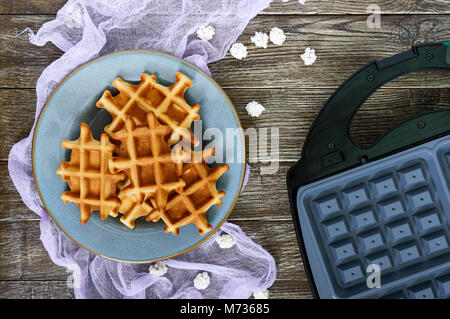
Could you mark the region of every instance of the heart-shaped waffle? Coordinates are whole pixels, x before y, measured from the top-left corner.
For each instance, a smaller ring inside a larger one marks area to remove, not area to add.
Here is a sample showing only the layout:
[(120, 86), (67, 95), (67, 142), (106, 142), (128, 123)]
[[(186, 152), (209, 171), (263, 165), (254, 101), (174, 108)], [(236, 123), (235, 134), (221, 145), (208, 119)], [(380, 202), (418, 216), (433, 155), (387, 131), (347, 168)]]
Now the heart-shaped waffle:
[(121, 202), (116, 194), (116, 184), (125, 178), (125, 173), (112, 174), (108, 167), (108, 163), (111, 157), (115, 147), (109, 140), (107, 135), (104, 132), (101, 136), (100, 142), (94, 139), (88, 125), (83, 122), (80, 126), (80, 136), (77, 140), (73, 141), (64, 140), (62, 144), (63, 148), (72, 150), (69, 162), (61, 162), (61, 167), (55, 172), (61, 176), (63, 180), (68, 182), (71, 191), (64, 192), (61, 197), (64, 202), (74, 202), (80, 208), (81, 214), (81, 223), (85, 225), (94, 210), (100, 210), (100, 219), (106, 219), (109, 214), (116, 216)]
[(145, 73), (141, 74), (141, 82), (135, 85), (125, 82), (121, 78), (117, 78), (113, 81), (113, 85), (120, 93), (113, 97), (110, 91), (106, 90), (101, 98), (97, 103), (97, 107), (107, 109), (113, 119), (112, 123), (105, 127), (105, 133), (111, 134), (120, 130), (125, 126), (126, 118), (130, 116), (134, 118), (137, 124), (144, 124), (147, 112), (153, 112), (160, 121), (170, 127), (173, 131), (169, 141), (169, 146), (177, 143), (181, 138), (192, 139), (194, 145), (198, 145), (198, 141), (193, 134), (189, 134), (192, 122), (201, 118), (198, 114), (200, 106), (197, 104), (190, 106), (184, 98), (185, 91), (194, 84), (185, 74), (178, 72), (175, 75), (176, 81), (169, 87), (164, 86), (156, 82), (156, 76)]
[(160, 210), (164, 210), (166, 205), (169, 192), (178, 188), (182, 187), (186, 184), (180, 177), (182, 170), (182, 162), (178, 159), (173, 157), (172, 152), (165, 138), (172, 132), (171, 128), (160, 124), (153, 113), (148, 112), (146, 124), (137, 126), (133, 119), (129, 116), (126, 120), (124, 128), (120, 131), (111, 133), (111, 137), (120, 142), (119, 151), (121, 157), (112, 157), (110, 161), (110, 168), (113, 173), (121, 171), (125, 172), (130, 180), (130, 184), (121, 191), (135, 198), (136, 202), (142, 202), (147, 194), (154, 198), (156, 208)]
[[(195, 163), (195, 152), (192, 152), (192, 158), (191, 163), (184, 163), (182, 177), (186, 184), (184, 187), (178, 189), (170, 194), (165, 211), (159, 213), (166, 225), (164, 231), (171, 232), (178, 236), (180, 227), (188, 224), (193, 223), (197, 226), (200, 236), (212, 230), (212, 226), (207, 222), (206, 213), (212, 205), (222, 206), (221, 198), (225, 195), (225, 192), (217, 190), (216, 185), (217, 181), (225, 172), (229, 170), (229, 166), (225, 164), (210, 168), (205, 161), (209, 157), (214, 153), (214, 149), (209, 149), (204, 151), (202, 163)], [(152, 213), (145, 218), (152, 221)]]
[(122, 203), (119, 208), (119, 212), (123, 214), (120, 219), (121, 222), (131, 229), (135, 228), (135, 220), (141, 217), (147, 216), (147, 215), (156, 210), (155, 205), (153, 198), (149, 195), (145, 195), (142, 201), (138, 202), (135, 197), (124, 192), (119, 192), (119, 197)]

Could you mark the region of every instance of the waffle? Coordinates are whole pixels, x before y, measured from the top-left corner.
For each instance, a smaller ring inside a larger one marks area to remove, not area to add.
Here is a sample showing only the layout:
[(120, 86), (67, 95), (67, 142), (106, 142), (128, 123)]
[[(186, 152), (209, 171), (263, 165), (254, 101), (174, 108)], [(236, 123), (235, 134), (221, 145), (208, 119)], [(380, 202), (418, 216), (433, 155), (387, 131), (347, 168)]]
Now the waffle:
[(116, 184), (125, 178), (125, 173), (112, 174), (108, 167), (108, 162), (114, 150), (115, 146), (109, 141), (108, 137), (104, 132), (101, 136), (100, 142), (94, 139), (88, 125), (83, 122), (80, 126), (80, 137), (74, 141), (70, 141), (64, 140), (62, 144), (63, 148), (72, 150), (69, 162), (61, 162), (61, 167), (55, 172), (62, 176), (63, 180), (68, 182), (71, 191), (64, 192), (61, 197), (64, 202), (73, 202), (80, 208), (81, 214), (81, 223), (85, 225), (94, 210), (100, 210), (100, 219), (106, 219), (109, 214), (116, 215), (121, 202), (116, 194)]
[(121, 130), (111, 134), (112, 138), (120, 142), (119, 151), (121, 157), (112, 157), (109, 163), (110, 168), (113, 173), (121, 171), (125, 172), (130, 180), (130, 184), (121, 191), (126, 194), (134, 197), (138, 203), (143, 201), (146, 195), (150, 195), (154, 198), (155, 206), (158, 210), (164, 210), (166, 205), (169, 192), (185, 185), (184, 181), (180, 178), (183, 163), (180, 161), (174, 162), (172, 155), (172, 151), (164, 138), (169, 135), (172, 131), (170, 127), (160, 124), (153, 113), (149, 112), (147, 115), (147, 120), (145, 125), (136, 125), (135, 121), (130, 117), (126, 118), (125, 127)]
[(113, 85), (120, 93), (113, 97), (110, 91), (106, 90), (101, 98), (97, 103), (97, 107), (107, 109), (113, 118), (112, 123), (105, 127), (105, 133), (111, 134), (124, 128), (127, 116), (133, 117), (138, 125), (144, 124), (147, 112), (153, 112), (160, 121), (170, 127), (173, 131), (169, 141), (169, 145), (175, 144), (182, 138), (191, 139), (193, 144), (197, 145), (198, 141), (190, 130), (192, 122), (201, 118), (198, 114), (200, 106), (197, 104), (190, 106), (184, 98), (185, 91), (194, 84), (188, 77), (178, 71), (175, 75), (176, 81), (169, 87), (164, 86), (156, 82), (156, 76), (145, 73), (141, 74), (141, 82), (136, 85), (125, 82), (121, 78), (117, 78), (113, 81)]
[[(212, 226), (207, 222), (206, 213), (212, 205), (222, 206), (221, 198), (225, 195), (225, 192), (216, 190), (216, 185), (217, 181), (225, 172), (229, 170), (229, 166), (225, 164), (211, 168), (205, 163), (207, 157), (214, 153), (214, 149), (209, 149), (204, 152), (203, 157), (203, 162), (197, 164), (193, 159), (191, 163), (184, 163), (182, 177), (186, 184), (184, 187), (178, 189), (172, 193), (166, 206), (165, 211), (159, 213), (166, 225), (164, 231), (171, 232), (178, 236), (180, 227), (188, 224), (193, 223), (197, 226), (200, 236), (212, 230)], [(148, 215), (145, 220), (152, 220), (152, 215)]]
[(119, 208), (119, 212), (123, 214), (120, 219), (121, 222), (129, 228), (132, 229), (135, 227), (135, 220), (141, 217), (147, 216), (149, 214), (153, 211), (156, 211), (154, 207), (154, 201), (149, 195), (145, 195), (142, 201), (138, 202), (135, 197), (124, 192), (119, 192), (118, 196), (122, 203)]

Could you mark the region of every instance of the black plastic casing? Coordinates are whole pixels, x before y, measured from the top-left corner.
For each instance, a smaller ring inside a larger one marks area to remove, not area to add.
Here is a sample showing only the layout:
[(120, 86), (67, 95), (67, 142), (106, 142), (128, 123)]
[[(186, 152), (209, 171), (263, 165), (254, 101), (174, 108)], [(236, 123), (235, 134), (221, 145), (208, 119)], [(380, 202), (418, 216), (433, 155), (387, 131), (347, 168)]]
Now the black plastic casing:
[(303, 186), (364, 164), (374, 161), (445, 135), (450, 134), (450, 109), (425, 113), (406, 120), (388, 131), (369, 148), (361, 148), (352, 141), (350, 135), (350, 125), (356, 112), (375, 91), (388, 82), (400, 76), (419, 71), (450, 71), (450, 42), (412, 46), (411, 50), (404, 52), (383, 60), (370, 63), (355, 73), (340, 86), (326, 103), (315, 120), (307, 136), (302, 151), (302, 158), (290, 168), (287, 174), (287, 185), (291, 211), (298, 241), (306, 272), (315, 298), (320, 298), (312, 274), (308, 260), (299, 221), (296, 199), (298, 189)]

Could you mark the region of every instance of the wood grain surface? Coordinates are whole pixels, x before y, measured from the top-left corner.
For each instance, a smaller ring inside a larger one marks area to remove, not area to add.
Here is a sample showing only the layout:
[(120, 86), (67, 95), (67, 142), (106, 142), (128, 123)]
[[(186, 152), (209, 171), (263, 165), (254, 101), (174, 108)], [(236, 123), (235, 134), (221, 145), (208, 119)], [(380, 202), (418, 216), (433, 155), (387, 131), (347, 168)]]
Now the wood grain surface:
[[(450, 9), (446, 0), (378, 0), (380, 1), (366, 0), (353, 1), (345, 0), (308, 0), (306, 5), (299, 4), (297, 0), (291, 0), (287, 2), (283, 2), (280, 0), (273, 0), (270, 7), (261, 12), (262, 15), (273, 14), (283, 15), (294, 14), (302, 15), (309, 14), (340, 15), (359, 14), (363, 15), (367, 14), (367, 9), (369, 5), (377, 4), (380, 8), (383, 14), (437, 14), (450, 13)], [(0, 8), (0, 14), (13, 14), (30, 15), (55, 14), (67, 2), (64, 0), (15, 0), (13, 1), (5, 1)]]
[[(248, 58), (238, 61), (228, 54), (223, 60), (209, 65), (216, 81), (224, 88), (336, 88), (348, 77), (364, 65), (377, 59), (382, 59), (409, 49), (413, 44), (443, 41), (450, 38), (450, 22), (446, 15), (394, 15), (382, 16), (382, 29), (368, 29), (365, 16), (307, 16), (291, 15), (287, 16), (269, 15), (260, 15), (251, 20), (247, 28), (238, 40), (248, 46)], [(45, 22), (51, 20), (54, 16), (44, 16), (0, 15), (0, 23), (3, 27), (0, 36), (1, 53), (0, 84), (2, 88), (34, 88), (37, 77), (45, 67), (61, 55), (61, 51), (52, 45), (48, 45), (38, 48), (30, 44), (26, 33), (13, 37), (28, 27), (35, 31)], [(391, 87), (450, 87), (450, 79), (437, 73), (414, 73), (386, 86)], [(250, 38), (256, 31), (269, 32), (274, 25), (285, 30), (287, 39), (283, 46), (269, 45), (268, 49), (258, 48), (252, 44)], [(317, 63), (306, 68), (300, 58), (306, 47), (313, 47), (318, 57)]]
[[(251, 177), (228, 221), (235, 223), (273, 255), (277, 263), (278, 277), (271, 290), (271, 298), (312, 298), (298, 249), (288, 203), (285, 181), (287, 169), (301, 157), (301, 149), (308, 130), (326, 100), (344, 80), (368, 62), (385, 58), (410, 48), (412, 44), (450, 40), (450, 6), (447, 0), (421, 0), (307, 1), (304, 6), (293, 0), (285, 3), (277, 0), (271, 6), (253, 19), (238, 40), (248, 46), (249, 57), (239, 62), (228, 54), (223, 60), (210, 64), (213, 77), (224, 89), (237, 109), (243, 128), (278, 128), (280, 133), (278, 157), (248, 158), (252, 163)], [(73, 291), (67, 285), (68, 272), (51, 261), (39, 238), (39, 218), (24, 205), (9, 176), (7, 158), (12, 145), (27, 136), (34, 122), (36, 97), (35, 92), (36, 81), (46, 66), (61, 56), (62, 52), (51, 44), (39, 48), (31, 45), (26, 34), (15, 36), (27, 27), (36, 32), (42, 24), (53, 19), (58, 10), (65, 4), (64, 0), (1, 1), (0, 10), (0, 181), (0, 298), (73, 298)], [(350, 129), (353, 140), (363, 146), (369, 146), (386, 130), (405, 119), (421, 112), (449, 107), (450, 98), (450, 78), (444, 74), (424, 72), (401, 77), (383, 87), (368, 99), (356, 116)], [(275, 26), (282, 28), (288, 37), (283, 46), (270, 45), (267, 49), (256, 48), (249, 39), (257, 31), (268, 31)], [(382, 12), (380, 29), (367, 29), (367, 6), (377, 3)], [(267, 110), (258, 118), (250, 118), (244, 108), (252, 99), (262, 103)], [(300, 57), (306, 47), (315, 48), (318, 59), (315, 64), (307, 68)], [(268, 165), (267, 161), (275, 161), (279, 168), (276, 174), (269, 176), (260, 174), (260, 166)]]

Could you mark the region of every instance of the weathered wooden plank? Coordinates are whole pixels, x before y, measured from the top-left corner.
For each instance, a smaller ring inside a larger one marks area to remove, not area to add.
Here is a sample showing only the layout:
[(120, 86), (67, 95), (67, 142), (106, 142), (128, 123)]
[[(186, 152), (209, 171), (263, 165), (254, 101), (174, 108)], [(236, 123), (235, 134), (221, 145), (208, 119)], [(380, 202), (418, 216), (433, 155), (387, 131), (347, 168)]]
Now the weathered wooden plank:
[(307, 282), (302, 282), (295, 280), (276, 280), (275, 282), (269, 289), (270, 294), (269, 299), (311, 299), (313, 298), (310, 286)]
[[(332, 94), (335, 89), (225, 89), (238, 112), (243, 129), (253, 128), (257, 130), (267, 127), (269, 136), (273, 128), (279, 128), (279, 157), (272, 158), (277, 161), (295, 161), (299, 159), (304, 140), (312, 123), (323, 105)], [(448, 107), (450, 100), (450, 89), (435, 89), (431, 88), (419, 89), (396, 89), (382, 88), (371, 97), (366, 102), (354, 119), (352, 127), (352, 136), (357, 143), (363, 146), (369, 146), (385, 131), (401, 121), (421, 112), (434, 110)], [(28, 135), (33, 124), (35, 115), (34, 111), (36, 98), (34, 90), (7, 90), (0, 90), (0, 103), (2, 107), (0, 118), (0, 160), (7, 159), (11, 147), (20, 140)], [(259, 118), (250, 117), (245, 110), (246, 103), (255, 100), (263, 104), (266, 110)], [(271, 150), (270, 143), (267, 147), (269, 157), (257, 156), (259, 160), (270, 160)], [(250, 159), (256, 158), (252, 155)]]
[[(67, 287), (67, 281), (48, 281), (34, 280), (32, 281), (0, 281), (0, 298), (11, 299), (70, 299), (75, 297), (72, 289)], [(269, 290), (270, 292), (270, 299), (310, 299), (312, 296), (310, 289), (301, 282), (289, 280), (277, 280)]]
[(23, 90), (17, 89), (10, 90), (0, 89), (0, 160), (6, 160), (12, 146), (20, 140), (28, 136), (33, 125), (35, 117), (36, 99), (36, 94), (34, 89)]
[(74, 298), (73, 289), (67, 288), (67, 281), (53, 281), (31, 280), (26, 281), (0, 281), (0, 298), (5, 299), (70, 299)]
[(0, 248), (2, 255), (0, 262), (0, 280), (29, 280), (40, 279), (47, 280), (58, 279), (65, 280), (69, 274), (63, 267), (56, 266), (50, 259), (40, 240), (39, 220), (24, 222), (4, 222), (0, 223)]
[(305, 5), (299, 4), (297, 0), (291, 0), (287, 2), (283, 2), (280, 0), (275, 0), (270, 7), (264, 10), (262, 14), (341, 14), (345, 15), (350, 14), (366, 14), (371, 11), (369, 6), (378, 5), (383, 14), (442, 14), (450, 11), (448, 4), (445, 0), (438, 1), (424, 0), (426, 1), (406, 0), (376, 0), (378, 1), (368, 0), (351, 1), (345, 0), (306, 0)]
[(59, 9), (68, 1), (66, 0), (54, 0), (50, 1), (40, 0), (17, 0), (13, 1), (2, 1), (0, 8), (0, 14), (16, 14), (20, 15), (37, 14), (56, 14)]
[[(276, 16), (259, 16), (252, 20), (244, 33), (238, 40), (248, 45), (249, 56), (241, 61), (235, 59), (228, 54), (223, 60), (210, 64), (213, 76), (221, 86), (231, 88), (275, 88), (335, 88), (354, 72), (364, 65), (376, 59), (382, 59), (408, 49), (414, 43), (442, 41), (450, 38), (450, 17), (445, 15), (422, 16), (418, 15), (383, 16), (381, 29), (368, 29), (364, 16), (286, 16), (281, 19)], [(0, 41), (3, 49), (0, 58), (0, 87), (19, 88), (34, 87), (36, 80), (44, 68), (62, 54), (54, 45), (47, 45), (41, 48), (30, 45), (25, 34), (16, 38), (10, 38), (28, 26), (35, 30), (44, 22), (50, 20), (49, 16), (8, 16), (0, 16), (0, 25), (4, 25), (0, 32)], [(418, 73), (411, 76), (403, 77), (389, 87), (450, 87), (450, 79), (433, 73)], [(275, 26), (283, 28), (288, 36), (284, 46), (270, 45), (268, 49), (256, 48), (249, 39), (257, 31), (268, 31)], [(315, 48), (318, 59), (314, 65), (306, 67), (300, 57), (306, 47)]]
[(9, 220), (13, 221), (28, 220), (32, 220), (37, 218), (37, 215), (30, 211), (23, 202), (13, 183), (10, 178), (8, 170), (6, 161), (0, 161), (0, 178), (2, 179), (2, 183), (0, 183), (0, 221), (4, 221)]
[(17, 36), (15, 36), (28, 27), (36, 32), (42, 24), (55, 18), (51, 16), (0, 16), (0, 26), (2, 26), (0, 33), (0, 69), (0, 87), (35, 87), (37, 79), (44, 69), (52, 62), (61, 56), (62, 52), (53, 45), (46, 45), (42, 47), (36, 47), (29, 42), (27, 33)]
[[(243, 129), (254, 128), (268, 128), (269, 132), (274, 128), (279, 128), (279, 156), (278, 161), (297, 161), (301, 155), (301, 149), (312, 123), (321, 109), (335, 89), (301, 89), (297, 90), (291, 89), (226, 89), (238, 112)], [(386, 131), (405, 120), (415, 115), (425, 112), (443, 109), (449, 109), (450, 97), (450, 89), (444, 88), (440, 89), (434, 88), (398, 89), (386, 86), (378, 90), (367, 100), (356, 114), (351, 126), (351, 136), (356, 143), (364, 147), (370, 146)], [(259, 118), (250, 117), (245, 110), (245, 105), (253, 99), (263, 104), (266, 110)], [(258, 161), (271, 161), (270, 152), (268, 157), (262, 157), (258, 155)], [(271, 150), (270, 143), (266, 149)], [(249, 155), (249, 160), (253, 159)]]
[[(225, 90), (238, 112), (243, 129), (253, 128), (258, 129), (267, 128), (270, 136), (272, 128), (279, 128), (279, 158), (273, 158), (279, 161), (296, 161), (300, 158), (301, 149), (311, 124), (323, 105), (335, 90), (327, 87), (326, 89), (229, 89)], [(368, 146), (382, 133), (396, 124), (418, 113), (448, 107), (450, 100), (450, 88), (440, 89), (427, 88), (421, 89), (406, 89), (382, 88), (366, 101), (364, 105), (355, 117), (352, 128), (352, 135), (355, 141), (363, 146)], [(17, 142), (28, 135), (34, 121), (36, 96), (34, 90), (4, 89), (0, 91), (0, 103), (2, 107), (0, 115), (0, 160), (7, 159), (11, 147)], [(262, 103), (266, 110), (259, 118), (250, 117), (245, 110), (246, 104), (253, 100)], [(270, 156), (270, 143), (267, 148)], [(271, 158), (262, 158), (265, 162)]]
[[(383, 16), (381, 29), (369, 29), (363, 16), (314, 16), (310, 17), (288, 16), (281, 20), (276, 16), (260, 16), (252, 20), (238, 40), (248, 46), (248, 58), (238, 61), (229, 54), (221, 61), (211, 64), (211, 70), (214, 77), (223, 87), (284, 87), (294, 88), (337, 87), (352, 74), (366, 64), (375, 60), (380, 60), (410, 49), (411, 45), (424, 42), (433, 42), (446, 41), (450, 36), (450, 20), (448, 16), (430, 16), (404, 15), (400, 16)], [(450, 78), (434, 73), (415, 73), (410, 76), (402, 77), (394, 83), (389, 84), (389, 87), (450, 87)], [(268, 31), (274, 26), (282, 28), (288, 36), (283, 46), (269, 45), (268, 49), (256, 48), (249, 39), (257, 31)], [(312, 66), (305, 66), (300, 57), (306, 47), (314, 48), (318, 59)]]
[[(369, 5), (377, 4), (380, 8), (383, 14), (403, 14), (407, 13), (414, 14), (441, 14), (450, 12), (447, 0), (424, 0), (420, 1), (412, 0), (380, 0), (376, 1), (370, 0), (351, 1), (345, 0), (307, 0), (305, 5), (299, 4), (297, 0), (291, 0), (287, 2), (283, 2), (280, 0), (274, 0), (268, 8), (261, 13), (264, 14), (345, 14), (367, 14), (367, 9)], [(13, 1), (5, 1), (0, 8), (0, 14), (54, 14), (68, 1), (64, 0), (55, 0), (51, 1), (39, 0), (17, 0)]]
[[(31, 280), (66, 280), (70, 273), (64, 267), (60, 267), (54, 264), (49, 257), (39, 238), (40, 232), (38, 221), (24, 221), (20, 222), (0, 222), (0, 248), (2, 255), (0, 262), (0, 281)], [(278, 271), (277, 278), (281, 280), (289, 279), (297, 282), (301, 282), (304, 286), (308, 285), (294, 232), (292, 221), (235, 221), (254, 241), (266, 249), (275, 259)]]

